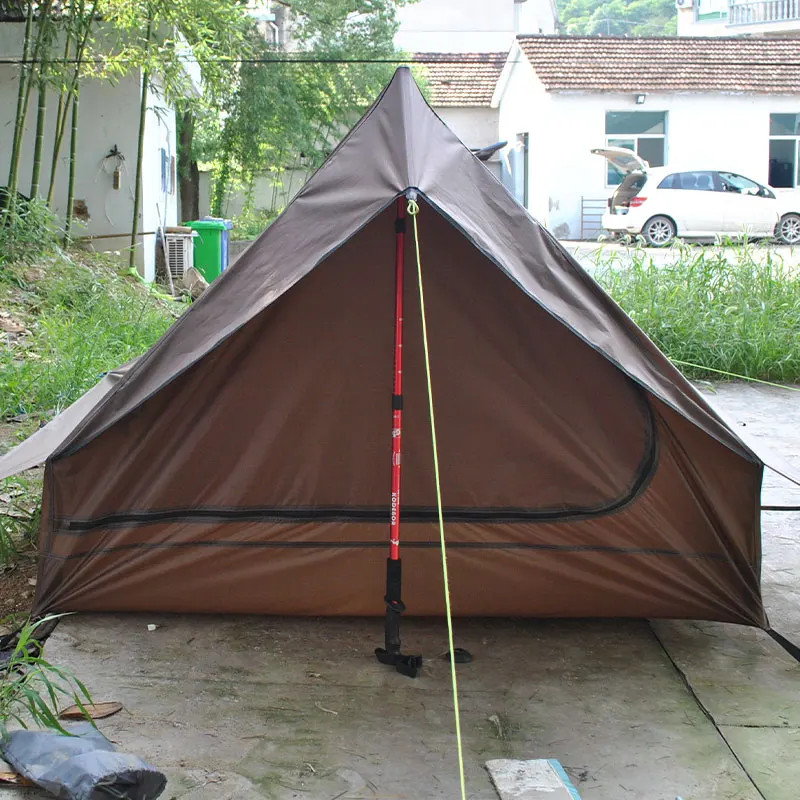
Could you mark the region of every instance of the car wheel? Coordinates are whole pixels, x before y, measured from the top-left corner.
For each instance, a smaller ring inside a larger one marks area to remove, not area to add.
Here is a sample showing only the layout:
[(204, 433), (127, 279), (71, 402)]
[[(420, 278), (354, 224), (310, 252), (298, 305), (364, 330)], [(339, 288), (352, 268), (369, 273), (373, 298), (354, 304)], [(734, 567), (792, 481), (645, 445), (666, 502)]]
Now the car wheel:
[(800, 214), (790, 213), (783, 216), (777, 226), (777, 237), (779, 241), (785, 244), (792, 245), (800, 244)]
[(674, 222), (669, 217), (659, 215), (653, 217), (645, 223), (641, 232), (646, 242), (649, 246), (660, 247), (666, 246), (672, 242), (676, 235), (676, 227)]

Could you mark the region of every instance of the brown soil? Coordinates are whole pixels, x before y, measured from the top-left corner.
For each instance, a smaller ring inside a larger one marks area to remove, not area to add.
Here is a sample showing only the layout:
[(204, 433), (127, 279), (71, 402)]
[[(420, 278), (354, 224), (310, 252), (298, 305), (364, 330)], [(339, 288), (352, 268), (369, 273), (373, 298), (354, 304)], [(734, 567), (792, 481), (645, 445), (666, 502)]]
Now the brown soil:
[(0, 628), (13, 626), (23, 621), (30, 612), (36, 587), (30, 583), (36, 579), (37, 565), (35, 552), (29, 552), (19, 556), (16, 564), (0, 569)]
[[(13, 563), (6, 565), (0, 564), (0, 633), (6, 628), (15, 626), (24, 620), (31, 610), (35, 588), (30, 582), (36, 578), (37, 570), (36, 551), (32, 548), (17, 555)], [(23, 428), (18, 424), (0, 423), (0, 455), (18, 443), (17, 432)], [(2, 493), (2, 484), (0, 484), (0, 493)]]
[(19, 430), (19, 426), (13, 424), (0, 422), (0, 454), (2, 454), (13, 447), (17, 442), (15, 435), (17, 430)]

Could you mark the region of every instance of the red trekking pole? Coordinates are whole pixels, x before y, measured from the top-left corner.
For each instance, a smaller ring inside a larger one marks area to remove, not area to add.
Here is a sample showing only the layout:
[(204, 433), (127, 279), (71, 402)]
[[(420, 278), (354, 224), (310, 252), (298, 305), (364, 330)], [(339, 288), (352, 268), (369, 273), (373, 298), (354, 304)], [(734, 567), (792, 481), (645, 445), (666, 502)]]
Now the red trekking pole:
[(404, 273), (406, 221), (405, 196), (397, 199), (395, 281), (396, 285), (395, 309), (394, 378), (392, 401), (392, 449), (389, 557), (387, 561), (386, 590), (385, 648), (376, 648), (375, 655), (381, 663), (394, 666), (399, 673), (415, 678), (422, 665), (422, 657), (401, 654), (400, 618), (405, 609), (401, 596), (402, 575), (399, 543), (401, 502), (400, 497), (402, 438), (402, 415), (403, 409), (402, 376)]

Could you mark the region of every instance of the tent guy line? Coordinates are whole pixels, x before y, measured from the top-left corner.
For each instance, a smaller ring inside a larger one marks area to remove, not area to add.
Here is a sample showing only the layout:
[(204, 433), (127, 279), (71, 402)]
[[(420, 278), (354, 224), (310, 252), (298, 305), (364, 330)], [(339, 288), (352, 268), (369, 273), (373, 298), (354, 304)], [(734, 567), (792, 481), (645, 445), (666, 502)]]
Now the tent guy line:
[[(419, 239), (418, 218), (420, 208), (417, 202), (417, 192), (413, 191), (408, 194), (408, 212), (412, 220), (417, 268), (420, 314), (429, 415), (436, 496), (443, 582), (451, 675), (457, 753), (459, 772), (461, 800), (467, 800), (459, 697), (456, 666), (457, 656), (454, 641), (450, 580), (449, 576), (441, 484), (438, 439), (436, 431), (435, 408), (431, 374), (431, 365), (427, 318), (424, 292), (423, 273)], [(471, 662), (471, 655), (467, 654)]]

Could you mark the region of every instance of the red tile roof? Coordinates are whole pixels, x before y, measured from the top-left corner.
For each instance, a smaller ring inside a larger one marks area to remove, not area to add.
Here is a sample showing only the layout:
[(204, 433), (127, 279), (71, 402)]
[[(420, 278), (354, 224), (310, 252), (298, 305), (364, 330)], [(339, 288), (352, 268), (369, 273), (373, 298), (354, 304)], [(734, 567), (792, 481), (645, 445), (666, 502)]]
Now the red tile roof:
[(424, 64), (424, 71), (427, 81), (429, 100), (434, 107), (490, 107), (493, 93), (507, 57), (507, 53), (418, 53), (414, 56), (415, 60)]
[(666, 37), (643, 38), (584, 36), (532, 36), (518, 36), (518, 42), (547, 91), (575, 90), (613, 92), (736, 92), (766, 94), (800, 94), (800, 38), (732, 38)]

